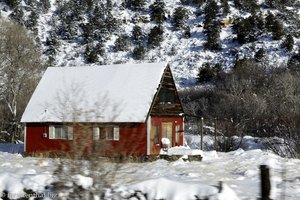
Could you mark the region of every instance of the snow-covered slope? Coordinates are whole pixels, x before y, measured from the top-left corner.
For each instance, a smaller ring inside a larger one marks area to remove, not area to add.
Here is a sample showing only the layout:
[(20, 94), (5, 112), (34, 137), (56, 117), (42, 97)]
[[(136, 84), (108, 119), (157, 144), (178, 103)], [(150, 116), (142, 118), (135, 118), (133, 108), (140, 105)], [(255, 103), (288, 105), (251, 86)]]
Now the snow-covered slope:
[[(223, 153), (212, 151), (202, 153), (203, 157), (203, 161), (199, 162), (185, 162), (181, 159), (174, 162), (170, 162), (163, 160), (158, 160), (153, 162), (139, 163), (127, 163), (119, 164), (116, 168), (116, 163), (112, 163), (102, 160), (100, 164), (105, 170), (97, 170), (97, 174), (100, 176), (102, 181), (112, 183), (112, 187), (107, 190), (106, 195), (107, 199), (112, 199), (112, 195), (117, 195), (116, 199), (127, 199), (124, 197), (133, 196), (136, 191), (157, 199), (165, 198), (169, 200), (181, 198), (182, 199), (189, 199), (196, 195), (200, 198), (211, 194), (211, 199), (223, 199), (234, 200), (236, 195), (239, 199), (246, 200), (255, 200), (260, 197), (260, 178), (259, 165), (269, 165), (271, 172), (271, 199), (281, 199), (298, 200), (300, 197), (299, 167), (300, 161), (297, 159), (290, 159), (282, 158), (270, 152), (258, 150), (245, 151), (239, 148), (239, 150), (227, 153)], [(67, 195), (67, 193), (53, 193), (64, 189), (64, 186), (60, 185), (61, 188), (52, 188), (54, 191), (44, 186), (50, 186), (52, 182), (59, 181), (53, 171), (57, 169), (57, 160), (42, 158), (24, 158), (19, 155), (0, 152), (0, 193), (6, 191), (9, 196), (16, 198), (21, 197), (25, 195), (23, 189), (32, 190), (51, 197), (55, 200), (58, 195), (62, 197)], [(87, 190), (96, 191), (98, 186), (95, 183), (100, 180), (93, 177), (91, 169), (87, 163), (83, 165), (85, 173), (72, 175), (76, 184)], [(224, 183), (223, 191), (217, 195), (218, 190), (219, 180)], [(69, 182), (65, 182), (65, 187), (71, 187)], [(99, 196), (94, 196), (95, 199), (99, 199)], [(113, 169), (110, 174), (105, 174)]]
[[(130, 37), (132, 36), (131, 31), (135, 25), (139, 25), (146, 36), (156, 24), (149, 20), (149, 7), (155, 0), (151, 0), (147, 1), (143, 11), (134, 11), (124, 8), (121, 0), (112, 0), (113, 7), (111, 12), (113, 17), (119, 22), (118, 29), (107, 37), (104, 43), (105, 55), (100, 58), (101, 64), (127, 63), (146, 62), (169, 62), (172, 66), (177, 84), (181, 86), (193, 84), (197, 75), (199, 66), (200, 68), (204, 62), (213, 64), (220, 63), (224, 69), (231, 68), (237, 58), (252, 57), (261, 48), (265, 49), (265, 58), (266, 62), (276, 66), (286, 64), (287, 60), (294, 54), (280, 47), (284, 39), (275, 41), (269, 33), (262, 34), (256, 41), (242, 45), (237, 43), (235, 39), (236, 35), (233, 31), (232, 24), (222, 27), (220, 35), (222, 46), (221, 50), (214, 51), (205, 49), (206, 36), (203, 30), (204, 15), (203, 11), (205, 4), (204, 2), (200, 7), (192, 5), (183, 5), (189, 12), (189, 18), (186, 25), (190, 28), (191, 38), (184, 38), (184, 30), (175, 30), (172, 24), (172, 16), (176, 8), (182, 6), (181, 0), (164, 0), (166, 7), (166, 14), (167, 20), (162, 24), (164, 28), (164, 39), (160, 47), (147, 50), (144, 60), (134, 60), (132, 56), (132, 52), (135, 46), (131, 44), (128, 50), (115, 52), (113, 49), (115, 41), (119, 35), (124, 34)], [(59, 45), (52, 65), (59, 66), (79, 66), (86, 62), (84, 58), (84, 52), (86, 48), (86, 44), (82, 44), (80, 34), (83, 32), (78, 24), (75, 31), (79, 36), (69, 40), (62, 40), (58, 34)], [(58, 8), (65, 1), (50, 0), (51, 8), (45, 13), (40, 13), (37, 22), (37, 33), (44, 51), (48, 48), (45, 43), (51, 31), (56, 31), (61, 24)], [(279, 11), (266, 5), (264, 0), (256, 1), (260, 7), (256, 12), (265, 17), (269, 11), (276, 14), (280, 14), (285, 30), (293, 29), (293, 23), (289, 18), (299, 19), (299, 0), (295, 1), (294, 7), (287, 7)], [(221, 1), (217, 1), (220, 11), (218, 15), (218, 20), (244, 18), (250, 15), (250, 13), (237, 8), (233, 0), (228, 0), (230, 11), (226, 16), (221, 14), (222, 8)], [(11, 9), (9, 9), (2, 3), (1, 7), (7, 9), (2, 9), (1, 16), (6, 17), (11, 13)], [(299, 40), (295, 34), (295, 38), (294, 52), (298, 50)], [(80, 23), (87, 24), (87, 15), (84, 14)], [(31, 12), (24, 10), (24, 19)], [(138, 18), (144, 18), (144, 21), (134, 21)], [(22, 5), (27, 6), (26, 1), (22, 1)], [(107, 2), (103, 0), (98, 2)]]

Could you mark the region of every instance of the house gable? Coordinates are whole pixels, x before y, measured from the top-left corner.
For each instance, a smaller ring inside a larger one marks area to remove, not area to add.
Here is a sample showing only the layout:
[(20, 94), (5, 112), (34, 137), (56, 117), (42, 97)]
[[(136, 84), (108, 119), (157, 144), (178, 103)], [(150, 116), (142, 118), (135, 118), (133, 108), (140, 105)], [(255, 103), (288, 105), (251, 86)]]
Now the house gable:
[(176, 87), (169, 65), (165, 68), (165, 70), (163, 76), (162, 76), (160, 84), (157, 92), (154, 98), (150, 111), (150, 115), (153, 116), (178, 116), (182, 114), (184, 112)]

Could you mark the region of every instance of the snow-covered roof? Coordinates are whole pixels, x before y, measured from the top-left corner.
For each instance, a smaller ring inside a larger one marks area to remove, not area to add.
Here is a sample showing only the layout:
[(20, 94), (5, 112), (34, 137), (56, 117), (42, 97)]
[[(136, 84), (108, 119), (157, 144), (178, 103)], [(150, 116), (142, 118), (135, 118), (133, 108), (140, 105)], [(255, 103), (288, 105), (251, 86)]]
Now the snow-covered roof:
[(46, 71), (32, 96), (22, 117), (21, 122), (116, 122), (145, 122), (155, 94), (157, 90), (165, 68), (168, 63), (146, 63), (144, 64), (124, 64), (114, 65), (75, 67), (49, 67)]

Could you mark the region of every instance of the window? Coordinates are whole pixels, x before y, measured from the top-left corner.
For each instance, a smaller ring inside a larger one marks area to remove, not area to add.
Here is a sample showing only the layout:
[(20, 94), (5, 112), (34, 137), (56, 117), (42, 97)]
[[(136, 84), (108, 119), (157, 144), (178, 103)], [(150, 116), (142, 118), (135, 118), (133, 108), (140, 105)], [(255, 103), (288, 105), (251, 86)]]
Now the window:
[(101, 127), (100, 130), (100, 139), (105, 140), (119, 140), (119, 127)]
[(106, 140), (113, 140), (114, 138), (114, 136), (113, 127), (107, 127), (105, 128), (106, 136)]
[(72, 140), (73, 138), (73, 127), (69, 126), (58, 125), (54, 126), (49, 126), (49, 139), (67, 139)]
[(154, 126), (154, 144), (159, 144), (159, 126)]
[(181, 126), (177, 125), (175, 127), (175, 140), (176, 144), (179, 144), (180, 134), (180, 127)]
[(100, 138), (100, 128), (98, 127), (93, 127), (93, 140), (99, 140)]
[(160, 103), (175, 103), (176, 96), (175, 94), (175, 90), (173, 90), (165, 88), (161, 88), (158, 96), (159, 96)]

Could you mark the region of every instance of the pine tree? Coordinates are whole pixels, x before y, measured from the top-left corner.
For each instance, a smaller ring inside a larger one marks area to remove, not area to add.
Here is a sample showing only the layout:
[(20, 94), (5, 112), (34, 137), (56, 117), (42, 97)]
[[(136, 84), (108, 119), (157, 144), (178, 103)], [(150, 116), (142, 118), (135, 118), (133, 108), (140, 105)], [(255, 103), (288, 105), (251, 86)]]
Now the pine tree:
[(98, 57), (97, 55), (90, 45), (87, 45), (85, 51), (84, 56), (85, 54), (85, 59), (87, 63), (96, 63), (98, 61)]
[(136, 44), (141, 44), (145, 37), (140, 26), (136, 25), (135, 25), (132, 30), (132, 34), (133, 40)]
[(300, 72), (300, 52), (298, 52), (289, 59), (287, 65), (288, 69), (293, 73), (295, 73), (299, 74)]
[(38, 15), (37, 14), (34, 10), (32, 10), (29, 16), (28, 17), (28, 18), (25, 24), (27, 28), (32, 28), (36, 26), (37, 24)]
[[(94, 31), (93, 29), (93, 25), (90, 23), (84, 23), (86, 24), (81, 24), (82, 32), (83, 44), (86, 44), (92, 42), (93, 38), (94, 40), (93, 35)], [(89, 19), (90, 21), (90, 18)]]
[(144, 59), (146, 52), (145, 48), (143, 46), (139, 45), (140, 46), (135, 47), (132, 53), (133, 59), (137, 60), (141, 60)]
[(223, 16), (225, 16), (230, 13), (230, 8), (228, 2), (228, 0), (221, 0), (223, 11)]
[(136, 11), (140, 11), (144, 9), (144, 7), (146, 4), (146, 0), (125, 0), (124, 3), (126, 8)]
[(288, 35), (287, 36), (285, 40), (282, 45), (282, 47), (287, 49), (288, 51), (292, 51), (293, 50), (294, 42), (293, 36), (290, 34)]
[(276, 17), (269, 11), (267, 16), (265, 20), (265, 25), (266, 29), (270, 32), (272, 32), (274, 24), (276, 20)]
[(105, 49), (104, 45), (102, 41), (101, 41), (97, 43), (94, 49), (94, 52), (98, 55), (102, 57), (105, 55)]
[(4, 0), (5, 3), (12, 8), (14, 8), (18, 6), (20, 2), (18, 1), (20, 0)]
[(94, 0), (85, 0), (85, 4), (87, 5), (87, 10), (90, 11), (94, 8)]
[(204, 10), (205, 17), (204, 24), (204, 29), (206, 25), (212, 21), (215, 20), (218, 13), (218, 9), (219, 9), (217, 4), (215, 0), (209, 0), (206, 4)]
[(214, 77), (214, 72), (209, 63), (204, 63), (200, 69), (199, 67), (199, 70), (197, 78), (197, 82), (200, 83), (207, 83), (213, 81)]
[(185, 26), (184, 29), (184, 38), (188, 38), (187, 39), (191, 37), (191, 33), (190, 28), (189, 26)]
[(262, 48), (260, 48), (255, 54), (255, 60), (258, 62), (262, 61), (265, 56), (265, 50)]
[(173, 14), (173, 24), (176, 29), (180, 29), (184, 27), (189, 17), (188, 14), (188, 10), (183, 7), (179, 7), (177, 8), (176, 8)]
[(272, 28), (272, 36), (274, 40), (278, 40), (282, 39), (282, 38), (285, 34), (284, 30), (283, 25), (279, 20), (275, 20), (275, 21)]
[(44, 13), (48, 12), (49, 8), (50, 10), (51, 5), (49, 0), (40, 0), (40, 4), (41, 6), (40, 7), (42, 8), (42, 12)]
[(242, 6), (241, 0), (233, 0), (234, 4), (234, 6), (238, 9), (242, 9), (243, 8), (243, 4)]
[(156, 22), (156, 23), (160, 24), (164, 22), (166, 18), (165, 15), (165, 4), (163, 0), (155, 0), (155, 2), (151, 5), (150, 5), (149, 9), (150, 7), (150, 12), (151, 20)]
[(236, 20), (234, 25), (233, 28), (236, 34), (237, 34), (237, 38), (238, 42), (242, 44), (256, 41), (260, 35), (262, 35), (264, 31), (264, 22), (261, 16), (252, 15), (247, 18), (243, 18)]
[(154, 48), (160, 46), (161, 42), (163, 41), (163, 37), (164, 31), (162, 26), (158, 25), (159, 26), (156, 26), (150, 30), (150, 32), (148, 36), (148, 44), (150, 48)]
[(109, 33), (115, 32), (115, 31), (117, 27), (117, 21), (113, 15), (112, 14), (112, 1), (110, 0), (105, 0), (107, 1), (106, 3), (106, 7), (105, 12), (106, 10), (106, 16), (105, 20), (106, 28)]
[(209, 1), (208, 1), (204, 9), (205, 18), (204, 21), (204, 33), (205, 33), (207, 37), (207, 41), (205, 44), (205, 48), (213, 50), (218, 50), (221, 48), (221, 44), (220, 35), (221, 27), (219, 21), (216, 20), (218, 12), (218, 8), (217, 3), (213, 0)]
[(119, 36), (116, 40), (114, 44), (114, 51), (124, 51), (128, 50), (130, 43), (128, 36), (127, 37), (124, 33), (123, 35)]

